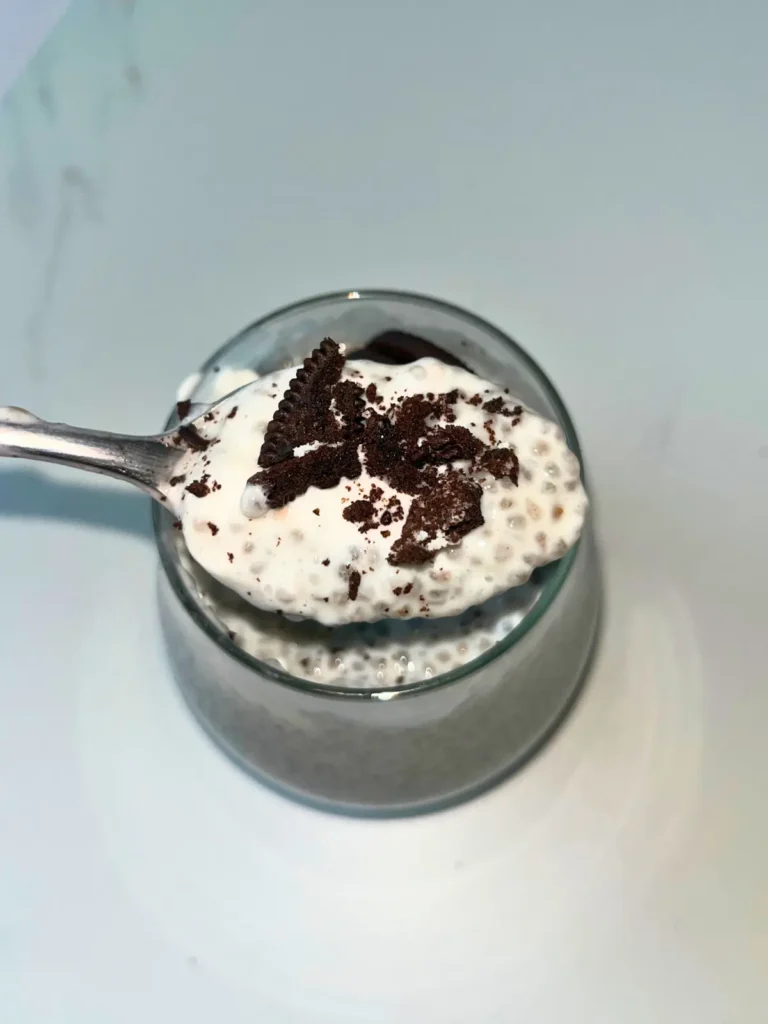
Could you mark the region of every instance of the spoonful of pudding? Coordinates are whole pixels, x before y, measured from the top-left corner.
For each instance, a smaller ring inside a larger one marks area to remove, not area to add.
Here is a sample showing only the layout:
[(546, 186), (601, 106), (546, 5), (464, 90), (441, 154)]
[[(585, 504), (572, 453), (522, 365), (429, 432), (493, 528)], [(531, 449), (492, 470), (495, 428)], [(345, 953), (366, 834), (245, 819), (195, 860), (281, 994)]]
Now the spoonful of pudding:
[(142, 488), (170, 511), (192, 557), (213, 576), (256, 607), (333, 625), (390, 618), (449, 617), (527, 580), (535, 567), (562, 557), (580, 536), (587, 508), (578, 459), (569, 451), (561, 428), (528, 409), (501, 388), (456, 365), (428, 356), (399, 366), (365, 360), (347, 361), (344, 348), (327, 338), (299, 367), (280, 370), (251, 382), (195, 416), (188, 401), (177, 405), (181, 424), (166, 434), (143, 438), (94, 432), (43, 421), (20, 409), (0, 408), (0, 456), (43, 459), (123, 479)]

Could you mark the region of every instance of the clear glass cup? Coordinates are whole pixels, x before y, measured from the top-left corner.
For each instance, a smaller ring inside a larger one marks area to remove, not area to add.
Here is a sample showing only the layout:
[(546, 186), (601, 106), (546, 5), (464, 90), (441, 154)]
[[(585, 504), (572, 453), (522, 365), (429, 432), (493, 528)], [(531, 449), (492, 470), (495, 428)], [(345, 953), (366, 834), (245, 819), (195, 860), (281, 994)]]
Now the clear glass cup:
[[(330, 686), (297, 678), (244, 652), (207, 610), (180, 557), (180, 536), (166, 512), (155, 506), (154, 527), (160, 557), (159, 604), (163, 632), (173, 674), (193, 714), (223, 751), (250, 773), (284, 793), (327, 809), (362, 814), (396, 814), (436, 809), (472, 795), (519, 767), (554, 730), (572, 704), (584, 677), (598, 631), (601, 582), (590, 518), (580, 542), (559, 561), (536, 570), (529, 585), (521, 588), (515, 626), (505, 638), (462, 667), (422, 681), (384, 688)], [(385, 330), (398, 330), (420, 335), (456, 355), (478, 375), (507, 388), (531, 408), (559, 424), (583, 466), (583, 458), (573, 424), (554, 387), (532, 358), (504, 333), (469, 312), (428, 297), (384, 290), (328, 294), (271, 313), (230, 340), (205, 363), (191, 400), (203, 401), (220, 366), (254, 369), (261, 374), (300, 362), (326, 335), (354, 350)]]

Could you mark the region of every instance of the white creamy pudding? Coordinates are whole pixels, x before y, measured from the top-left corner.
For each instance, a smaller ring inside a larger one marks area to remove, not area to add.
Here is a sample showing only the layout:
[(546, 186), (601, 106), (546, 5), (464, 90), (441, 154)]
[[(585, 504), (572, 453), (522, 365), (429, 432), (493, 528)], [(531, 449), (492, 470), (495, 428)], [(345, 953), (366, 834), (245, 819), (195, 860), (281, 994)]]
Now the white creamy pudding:
[(461, 368), (428, 357), (397, 367), (364, 360), (348, 363), (339, 347), (328, 339), (302, 367), (277, 371), (242, 387), (200, 420), (178, 470), (172, 496), (190, 555), (211, 575), (254, 607), (331, 625), (392, 619), (453, 617), (529, 580), (532, 569), (562, 556), (579, 538), (587, 507), (578, 461), (567, 447), (561, 428), (526, 408), (507, 392)]

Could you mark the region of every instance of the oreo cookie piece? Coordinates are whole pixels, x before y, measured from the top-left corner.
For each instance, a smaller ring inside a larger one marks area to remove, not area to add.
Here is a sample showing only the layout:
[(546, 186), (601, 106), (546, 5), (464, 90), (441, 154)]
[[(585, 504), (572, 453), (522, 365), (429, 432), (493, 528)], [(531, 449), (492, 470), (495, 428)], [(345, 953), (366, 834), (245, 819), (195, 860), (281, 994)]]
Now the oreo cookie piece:
[(484, 451), (487, 447), (466, 427), (449, 425), (445, 427), (440, 427), (427, 431), (425, 435), (414, 440), (408, 438), (408, 458), (417, 465), (429, 464), (443, 464), (460, 460), (470, 460)]
[(334, 387), (339, 384), (345, 360), (338, 344), (328, 337), (307, 357), (286, 391), (266, 431), (257, 464), (265, 468), (291, 458), (294, 448), (315, 441), (331, 443), (343, 440), (343, 428), (338, 424), (331, 408)]
[(484, 450), (477, 460), (477, 465), (491, 474), (496, 479), (508, 478), (517, 486), (519, 473), (519, 460), (513, 449), (503, 448)]
[(349, 360), (368, 359), (385, 365), (402, 365), (427, 357), (436, 359), (448, 365), (456, 366), (466, 370), (470, 369), (460, 359), (424, 338), (411, 333), (392, 330), (383, 332), (373, 337), (362, 347), (349, 354)]
[[(414, 499), (403, 526), (401, 538), (393, 544), (388, 560), (391, 565), (416, 565), (432, 561), (447, 544), (456, 544), (469, 532), (483, 525), (484, 519), (481, 508), (482, 492), (480, 485), (457, 472), (450, 470), (441, 477), (434, 488)], [(435, 547), (427, 546), (443, 538), (447, 542)]]
[(360, 475), (362, 468), (358, 454), (356, 442), (351, 441), (340, 445), (321, 447), (304, 455), (277, 462), (251, 477), (247, 483), (259, 486), (265, 493), (267, 504), (271, 509), (283, 507), (304, 493), (312, 486), (325, 489), (337, 486), (343, 478), (354, 479)]

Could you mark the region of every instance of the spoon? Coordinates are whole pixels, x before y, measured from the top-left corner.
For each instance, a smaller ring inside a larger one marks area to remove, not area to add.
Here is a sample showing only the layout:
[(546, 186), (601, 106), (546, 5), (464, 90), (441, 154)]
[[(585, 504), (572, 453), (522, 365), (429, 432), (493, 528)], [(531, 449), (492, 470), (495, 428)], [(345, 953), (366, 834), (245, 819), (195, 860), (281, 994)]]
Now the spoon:
[[(23, 409), (7, 406), (0, 408), (0, 457), (19, 458), (50, 462), (100, 474), (134, 484), (162, 504), (170, 507), (172, 490), (169, 483), (179, 462), (200, 437), (194, 417), (164, 434), (142, 437), (82, 429), (65, 424), (48, 422)], [(212, 407), (201, 406), (206, 412)]]

